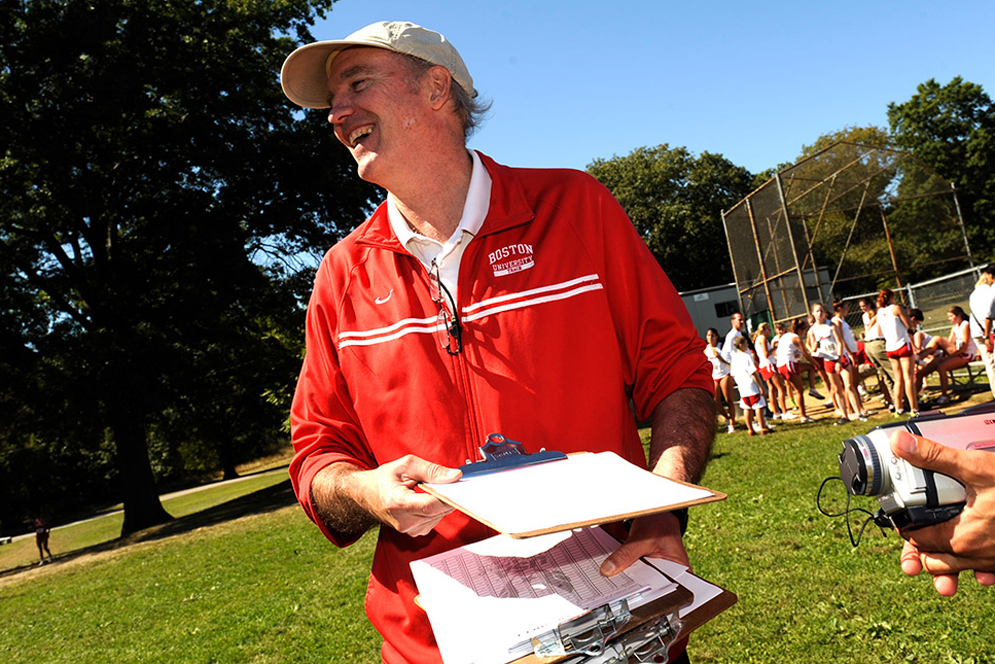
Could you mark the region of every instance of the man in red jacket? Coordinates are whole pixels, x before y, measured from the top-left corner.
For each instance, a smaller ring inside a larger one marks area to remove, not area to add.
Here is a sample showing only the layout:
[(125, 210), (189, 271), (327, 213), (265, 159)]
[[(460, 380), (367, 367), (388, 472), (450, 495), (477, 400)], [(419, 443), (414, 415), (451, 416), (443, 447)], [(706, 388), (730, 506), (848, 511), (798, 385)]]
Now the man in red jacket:
[[(637, 433), (636, 418), (653, 422), (649, 467), (658, 474), (693, 483), (701, 477), (714, 431), (712, 384), (703, 349), (680, 298), (609, 191), (580, 171), (511, 169), (465, 146), (483, 110), (463, 59), (444, 36), (408, 23), (373, 24), (342, 40), (312, 43), (293, 52), (283, 66), (282, 83), (286, 96), (303, 107), (327, 108), (336, 136), (356, 159), (359, 176), (386, 189), (389, 195), (369, 219), (327, 253), (318, 270), (307, 316), (307, 352), (291, 411), (295, 456), (289, 471), (303, 509), (333, 543), (345, 547), (375, 525), (380, 531), (366, 599), (367, 616), (383, 636), (384, 662), (440, 662), (428, 618), (417, 605), (409, 562), (493, 535), (493, 531), (413, 487), (419, 482), (454, 482), (464, 461), (476, 458), (487, 433), (500, 432), (534, 450), (612, 451), (644, 467), (648, 464)], [(601, 566), (603, 575), (617, 574), (641, 556), (665, 557), (687, 563), (678, 515), (664, 514), (634, 520), (625, 543)]]

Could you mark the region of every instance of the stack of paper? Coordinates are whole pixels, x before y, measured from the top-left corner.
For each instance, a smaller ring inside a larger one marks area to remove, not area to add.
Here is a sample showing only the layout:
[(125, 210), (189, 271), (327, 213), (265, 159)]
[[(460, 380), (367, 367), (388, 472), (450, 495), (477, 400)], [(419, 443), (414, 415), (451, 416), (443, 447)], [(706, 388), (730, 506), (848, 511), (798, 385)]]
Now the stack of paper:
[(522, 540), (499, 536), (412, 563), (411, 568), (420, 593), (419, 602), (427, 612), (444, 661), (448, 664), (505, 664), (532, 652), (531, 638), (550, 631), (562, 623), (590, 610), (621, 598), (627, 598), (632, 609), (675, 590), (677, 585), (651, 566), (641, 561), (611, 578), (600, 575), (600, 563), (620, 544), (600, 528), (590, 528)]

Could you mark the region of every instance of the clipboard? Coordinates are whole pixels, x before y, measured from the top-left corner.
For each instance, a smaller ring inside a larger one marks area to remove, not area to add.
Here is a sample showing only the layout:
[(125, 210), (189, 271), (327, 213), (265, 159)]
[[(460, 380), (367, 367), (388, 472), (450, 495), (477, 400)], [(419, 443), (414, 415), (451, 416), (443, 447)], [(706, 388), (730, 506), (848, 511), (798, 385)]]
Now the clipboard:
[(725, 494), (695, 485), (664, 478), (627, 461), (612, 452), (570, 454), (545, 450), (529, 455), (521, 442), (511, 440), (499, 433), (491, 433), (480, 450), (485, 459), (459, 467), (463, 474), (459, 481), (449, 484), (420, 484), (422, 489), (493, 529), (514, 538), (526, 538), (645, 516), (725, 499)]
[[(565, 611), (558, 604), (545, 604), (543, 610), (557, 605), (558, 621), (543, 620), (546, 626), (512, 638), (519, 626), (532, 624), (536, 617), (516, 602), (545, 602), (551, 598), (507, 599), (503, 592), (493, 593), (493, 580), (510, 574), (516, 578), (515, 586), (522, 589), (522, 579), (567, 578), (554, 593), (578, 601), (577, 589), (588, 586), (588, 575), (596, 578), (599, 561), (619, 543), (599, 527), (535, 540), (516, 540), (502, 535), (411, 564), (420, 593), (416, 603), (428, 612), (444, 661), (451, 663), (574, 664), (627, 664), (631, 661), (661, 661), (672, 644), (738, 601), (735, 595), (692, 574), (688, 568), (671, 561), (643, 559), (623, 575), (636, 575), (624, 586), (579, 610)], [(468, 638), (467, 625), (479, 626), (491, 622), (486, 636), (476, 631)], [(560, 557), (567, 551), (578, 552), (576, 561)], [(498, 616), (509, 616), (508, 623)], [(633, 583), (638, 591), (630, 593)]]

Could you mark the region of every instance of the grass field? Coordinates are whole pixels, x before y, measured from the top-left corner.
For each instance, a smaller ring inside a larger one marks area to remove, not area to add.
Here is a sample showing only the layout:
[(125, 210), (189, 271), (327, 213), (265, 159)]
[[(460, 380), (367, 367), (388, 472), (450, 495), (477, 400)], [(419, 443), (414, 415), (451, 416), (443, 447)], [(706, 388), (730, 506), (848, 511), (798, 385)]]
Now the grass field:
[[(295, 504), (287, 481), (272, 475), (268, 485), (190, 493), (186, 515), (166, 527), (122, 543), (105, 543), (60, 556), (74, 536), (70, 527), (52, 534), (56, 563), (0, 576), (0, 661), (11, 663), (204, 662), (379, 662), (379, 638), (364, 619), (362, 604), (374, 539), (370, 533), (350, 549), (338, 550), (328, 544)], [(765, 438), (720, 433), (703, 484), (729, 494), (727, 501), (693, 508), (686, 541), (696, 573), (739, 594), (739, 603), (695, 633), (690, 647), (694, 663), (808, 662), (985, 664), (994, 662), (991, 625), (995, 624), (994, 588), (981, 588), (965, 575), (956, 598), (939, 598), (927, 578), (906, 578), (897, 567), (900, 539), (870, 529), (858, 549), (851, 546), (842, 521), (826, 518), (815, 509), (815, 494), (823, 478), (836, 472), (836, 457), (843, 438), (865, 431), (869, 425), (828, 426), (828, 421), (805, 425), (785, 425)]]

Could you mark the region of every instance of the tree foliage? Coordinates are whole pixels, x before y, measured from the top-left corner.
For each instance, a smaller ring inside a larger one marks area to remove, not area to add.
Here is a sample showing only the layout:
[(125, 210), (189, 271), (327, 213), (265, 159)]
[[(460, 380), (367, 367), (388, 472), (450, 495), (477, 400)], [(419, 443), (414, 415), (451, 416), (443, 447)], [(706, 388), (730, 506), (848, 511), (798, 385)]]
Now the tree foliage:
[(851, 126), (821, 135), (812, 145), (803, 146), (802, 151), (796, 162), (820, 152), (841, 141), (877, 147), (887, 147), (891, 141), (886, 128), (870, 125), (868, 126)]
[(955, 77), (945, 86), (931, 79), (921, 84), (910, 100), (900, 104), (888, 104), (888, 117), (893, 140), (898, 146), (909, 149), (942, 176), (956, 185), (959, 200), (973, 251), (987, 257), (995, 256), (995, 106), (980, 85)]
[[(348, 155), (337, 146), (319, 113), (303, 113), (284, 98), (278, 84), (279, 66), (298, 40), (311, 40), (307, 27), (330, 7), (332, 0), (255, 2), (240, 0), (105, 0), (96, 4), (63, 0), (3, 1), (0, 7), (0, 101), (2, 105), (0, 179), (0, 291), (3, 295), (1, 415), (10, 415), (0, 430), (0, 469), (8, 486), (19, 463), (10, 460), (34, 450), (57, 480), (38, 483), (36, 495), (74, 476), (78, 468), (55, 464), (61, 459), (81, 461), (77, 471), (102, 487), (115, 478), (125, 509), (125, 532), (168, 518), (157, 501), (154, 482), (184, 464), (216, 464), (231, 472), (235, 461), (277, 439), (299, 359), (300, 292), (310, 273), (300, 256), (323, 250), (361, 219), (375, 190), (356, 181)], [(24, 500), (37, 510), (46, 507), (36, 496)]]
[(683, 147), (671, 148), (665, 144), (653, 148), (642, 147), (623, 157), (594, 161), (587, 168), (588, 172), (604, 184), (617, 198), (654, 255), (679, 290), (690, 290), (730, 282), (733, 278), (721, 212), (735, 204), (751, 190), (752, 176), (746, 169), (733, 164), (720, 155), (706, 152), (696, 157)]

